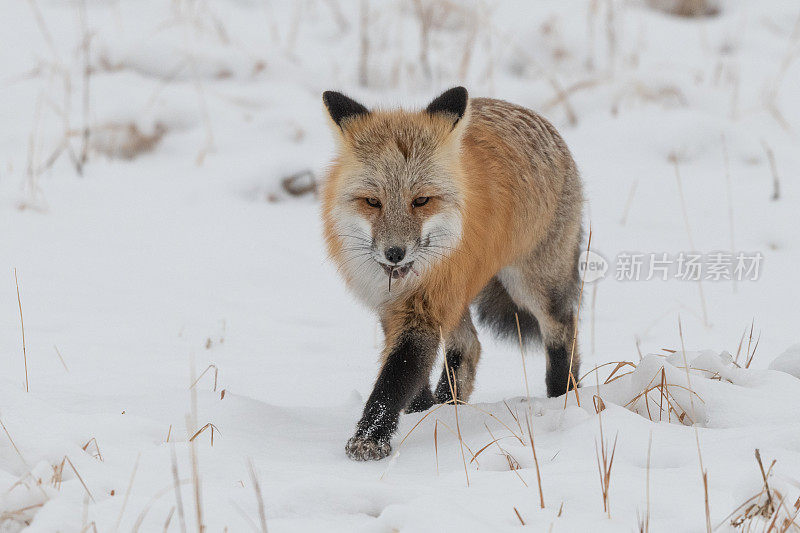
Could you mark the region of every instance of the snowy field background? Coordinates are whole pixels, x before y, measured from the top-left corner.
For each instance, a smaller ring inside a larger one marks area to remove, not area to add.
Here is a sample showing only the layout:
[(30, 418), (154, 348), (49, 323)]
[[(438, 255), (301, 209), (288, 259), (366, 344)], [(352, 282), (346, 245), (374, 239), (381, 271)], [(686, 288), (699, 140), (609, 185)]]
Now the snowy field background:
[[(165, 0), (0, 0), (0, 353), (0, 531), (263, 531), (511, 531), (703, 531), (707, 530), (798, 531), (800, 499), (800, 314), (797, 306), (800, 92), (800, 5), (794, 0), (725, 0), (713, 16), (685, 18), (665, 12), (679, 3), (626, 0), (525, 1)], [(284, 178), (308, 171), (320, 180), (334, 151), (320, 92), (338, 88), (370, 105), (422, 107), (442, 89), (463, 83), (473, 96), (499, 97), (535, 109), (555, 123), (569, 144), (585, 180), (592, 249), (610, 262), (606, 278), (585, 286), (579, 336), (583, 360), (581, 397), (545, 399), (541, 353), (527, 347), (528, 402), (519, 349), (481, 334), (484, 350), (470, 406), (402, 416), (393, 459), (365, 464), (348, 461), (343, 451), (375, 376), (380, 338), (376, 321), (349, 296), (323, 252), (317, 203), (304, 175), (285, 186)], [(720, 281), (645, 280), (617, 281), (617, 255), (692, 251), (763, 254), (758, 280)], [(604, 450), (614, 453), (606, 504), (597, 462)], [(18, 278), (26, 340), (23, 345), (14, 269)], [(753, 450), (769, 470), (767, 490)]]

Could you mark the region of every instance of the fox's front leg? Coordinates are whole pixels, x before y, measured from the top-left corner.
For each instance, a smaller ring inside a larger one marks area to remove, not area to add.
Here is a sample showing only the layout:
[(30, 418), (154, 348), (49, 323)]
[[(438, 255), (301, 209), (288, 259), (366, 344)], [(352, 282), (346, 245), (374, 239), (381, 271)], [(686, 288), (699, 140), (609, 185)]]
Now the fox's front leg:
[(396, 429), (400, 412), (406, 407), (423, 387), (428, 387), (428, 379), (439, 341), (438, 330), (433, 328), (407, 325), (395, 334), (388, 333), (382, 367), (371, 394), (368, 399), (354, 435), (346, 444), (346, 453), (352, 459), (361, 461), (382, 459), (391, 452), (390, 439)]

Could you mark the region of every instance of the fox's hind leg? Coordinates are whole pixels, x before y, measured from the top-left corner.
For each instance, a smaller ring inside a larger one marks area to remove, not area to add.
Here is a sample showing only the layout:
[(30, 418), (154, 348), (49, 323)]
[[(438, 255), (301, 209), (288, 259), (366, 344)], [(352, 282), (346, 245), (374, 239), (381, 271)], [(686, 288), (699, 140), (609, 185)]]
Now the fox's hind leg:
[(547, 393), (549, 397), (559, 396), (574, 388), (569, 380), (570, 368), (573, 375), (577, 381), (580, 361), (577, 342), (572, 343), (575, 332), (575, 316), (577, 305), (578, 289), (575, 278), (571, 275), (560, 278), (554, 275), (548, 279), (546, 270), (530, 263), (521, 267), (516, 266), (503, 269), (499, 276), (503, 285), (517, 304), (527, 309), (537, 320), (547, 357), (546, 380)]
[[(438, 403), (444, 403), (452, 399), (451, 384), (459, 400), (467, 401), (474, 387), (474, 380), (481, 349), (471, 317), (469, 308), (467, 308), (458, 325), (448, 337), (445, 343), (445, 355), (447, 364), (444, 368), (434, 393), (434, 397)], [(453, 373), (455, 373), (455, 382), (453, 382)], [(448, 380), (448, 369), (451, 375)]]

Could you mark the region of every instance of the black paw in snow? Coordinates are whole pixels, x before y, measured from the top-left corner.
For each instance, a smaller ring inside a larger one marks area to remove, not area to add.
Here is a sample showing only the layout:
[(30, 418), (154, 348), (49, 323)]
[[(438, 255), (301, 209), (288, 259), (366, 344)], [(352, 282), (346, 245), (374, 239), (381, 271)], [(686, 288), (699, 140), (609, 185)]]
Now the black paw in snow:
[(346, 444), (345, 449), (347, 456), (351, 459), (358, 461), (379, 460), (384, 458), (390, 454), (391, 450), (391, 444), (387, 441), (380, 441), (370, 438), (354, 436)]

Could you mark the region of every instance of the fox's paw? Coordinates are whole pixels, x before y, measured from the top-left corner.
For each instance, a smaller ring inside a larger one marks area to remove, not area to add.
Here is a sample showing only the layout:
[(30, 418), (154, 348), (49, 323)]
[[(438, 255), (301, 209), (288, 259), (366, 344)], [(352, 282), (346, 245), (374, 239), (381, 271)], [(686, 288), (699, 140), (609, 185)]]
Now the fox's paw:
[(351, 459), (358, 461), (379, 460), (384, 458), (390, 454), (391, 450), (391, 444), (387, 441), (379, 441), (373, 438), (354, 436), (348, 440), (345, 449), (347, 456)]

